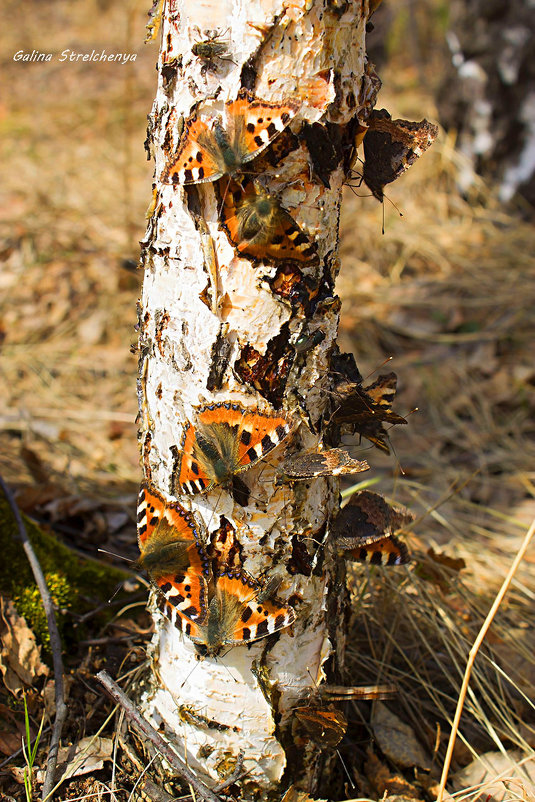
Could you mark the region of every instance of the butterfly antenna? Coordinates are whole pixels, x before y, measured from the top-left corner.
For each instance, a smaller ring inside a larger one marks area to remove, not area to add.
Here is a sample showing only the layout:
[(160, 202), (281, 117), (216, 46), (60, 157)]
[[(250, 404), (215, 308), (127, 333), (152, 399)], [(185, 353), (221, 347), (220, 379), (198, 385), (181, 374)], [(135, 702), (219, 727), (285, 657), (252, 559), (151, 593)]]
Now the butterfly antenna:
[(218, 218), (220, 218), (227, 194), (230, 186), (230, 182), (231, 178), (229, 174), (226, 187), (222, 197), (220, 205), (218, 211)]
[(123, 586), (123, 584), (121, 581), (116, 587), (112, 595), (109, 599), (107, 603), (110, 604), (119, 592)]
[(104, 553), (122, 560), (124, 560), (130, 563), (133, 563), (137, 561), (127, 557), (102, 548), (98, 548), (97, 551), (103, 553)]
[(393, 356), (388, 356), (383, 362), (378, 365), (366, 376), (362, 379), (362, 385), (365, 382), (372, 376), (376, 373), (385, 365), (392, 360), (393, 360)]
[(314, 678), (308, 666), (307, 665), (306, 670), (307, 672), (310, 677), (313, 684), (316, 689), (317, 690), (319, 686), (318, 685), (317, 681)]
[(197, 668), (198, 668), (199, 664), (197, 661), (191, 670), (183, 681), (180, 686), (180, 688), (183, 688), (186, 683), (187, 683), (191, 676)]
[[(231, 678), (235, 683), (238, 683), (238, 681), (227, 666), (224, 663), (220, 662), (220, 666), (221, 664), (225, 669)], [(233, 647), (231, 647), (220, 657), (224, 657), (230, 652)]]
[[(395, 208), (401, 218), (404, 216), (397, 205), (388, 197), (385, 195), (382, 196)], [(384, 207), (383, 209), (383, 220), (384, 218)]]
[(351, 788), (355, 788), (356, 787), (354, 782), (342, 757), (341, 753), (339, 749), (336, 749), (336, 752), (341, 763), (345, 773), (349, 781)]
[(401, 475), (404, 476), (406, 475), (398, 456), (394, 446), (387, 432), (386, 435), (388, 442), (389, 446), (391, 449), (397, 464), (397, 466)]
[(214, 518), (216, 514), (216, 510), (219, 506), (223, 493), (223, 489), (222, 488), (216, 502), (213, 507), (211, 516), (208, 522), (207, 526), (208, 532), (210, 529), (210, 527)]

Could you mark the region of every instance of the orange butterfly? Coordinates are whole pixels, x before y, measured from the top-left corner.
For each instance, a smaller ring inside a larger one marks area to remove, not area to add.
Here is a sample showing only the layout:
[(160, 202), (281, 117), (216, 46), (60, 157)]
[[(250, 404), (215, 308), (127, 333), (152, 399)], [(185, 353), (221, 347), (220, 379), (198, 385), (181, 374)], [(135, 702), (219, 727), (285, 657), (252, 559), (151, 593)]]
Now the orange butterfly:
[(162, 173), (162, 183), (185, 184), (212, 182), (225, 175), (235, 175), (241, 171), (244, 165), (264, 150), (286, 128), (300, 107), (300, 102), (289, 100), (279, 104), (262, 100), (245, 90), (241, 90), (236, 100), (225, 103), (223, 117), (201, 118), (196, 111), (186, 119), (175, 157)]
[(205, 406), (197, 410), (195, 424), (187, 423), (180, 447), (174, 447), (176, 454), (176, 469), (175, 482), (177, 493), (195, 494), (210, 491), (215, 485), (231, 486), (236, 474), (251, 467), (254, 463), (263, 458), (290, 434), (291, 427), (287, 419), (275, 412), (265, 413), (256, 408), (247, 408), (237, 403), (219, 403)]
[(220, 191), (221, 198), (221, 225), (239, 253), (250, 257), (255, 261), (264, 261), (269, 258), (278, 261), (291, 261), (309, 264), (317, 262), (317, 247), (299, 227), (288, 211), (283, 208), (277, 196), (269, 192), (257, 181), (247, 181), (240, 184), (230, 179)]
[(182, 588), (169, 587), (160, 601), (160, 609), (181, 631), (194, 641), (197, 651), (203, 656), (217, 656), (224, 646), (243, 645), (268, 636), (289, 626), (296, 619), (293, 609), (273, 600), (259, 599), (262, 589), (260, 584), (242, 570), (234, 570), (217, 574), (208, 583), (202, 575), (203, 592), (185, 609), (182, 600)]
[(175, 502), (168, 502), (156, 491), (143, 484), (140, 491), (137, 510), (138, 516), (137, 528), (139, 545), (141, 554), (137, 562), (137, 566), (146, 570), (159, 592), (165, 594), (171, 586), (176, 589), (175, 600), (177, 606), (186, 610), (190, 607), (193, 599), (200, 599), (199, 605), (205, 603), (205, 585), (202, 574), (208, 570), (208, 562), (199, 528), (192, 514)]

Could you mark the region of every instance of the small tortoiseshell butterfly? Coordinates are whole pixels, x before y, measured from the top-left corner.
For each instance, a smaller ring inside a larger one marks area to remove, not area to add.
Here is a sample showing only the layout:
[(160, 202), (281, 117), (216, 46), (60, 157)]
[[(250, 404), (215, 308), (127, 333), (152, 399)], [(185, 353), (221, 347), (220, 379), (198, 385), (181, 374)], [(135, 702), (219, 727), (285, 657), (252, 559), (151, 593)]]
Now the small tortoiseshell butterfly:
[(236, 474), (251, 467), (256, 462), (264, 458), (290, 434), (291, 427), (287, 419), (276, 413), (265, 413), (256, 408), (246, 408), (237, 403), (216, 403), (197, 409), (195, 423), (187, 423), (180, 446), (176, 451), (176, 470), (174, 482), (177, 493), (190, 494), (206, 492), (217, 485), (230, 486)]
[(187, 609), (191, 598), (203, 595), (205, 591), (202, 573), (207, 570), (207, 560), (199, 528), (192, 514), (184, 509), (177, 502), (168, 502), (156, 491), (143, 484), (138, 498), (137, 519), (138, 542), (141, 554), (136, 563), (138, 567), (145, 569), (161, 593), (166, 593), (171, 585), (182, 598), (181, 604)]
[[(243, 571), (233, 571), (215, 576), (208, 584), (202, 575), (200, 579), (205, 591), (198, 599), (192, 598), (189, 609), (185, 609), (181, 594), (177, 596), (171, 589), (160, 601), (160, 609), (183, 633), (193, 640), (200, 655), (205, 656), (217, 656), (224, 646), (243, 645), (265, 637), (279, 631), (293, 623), (295, 616), (293, 609), (273, 600), (257, 600), (262, 589), (261, 585)], [(208, 597), (208, 604), (204, 601)]]
[(393, 532), (408, 524), (413, 518), (407, 510), (389, 505), (380, 495), (368, 490), (363, 490), (354, 494), (347, 505), (341, 510), (333, 525), (334, 547), (338, 552), (342, 552), (345, 558), (377, 565), (399, 565), (408, 563), (410, 559), (406, 545), (394, 536)]
[(366, 438), (382, 451), (389, 454), (388, 436), (381, 422), (393, 424), (406, 424), (407, 420), (390, 409), (397, 389), (397, 378), (395, 373), (386, 374), (380, 375), (376, 381), (364, 388), (359, 382), (343, 381), (336, 386), (333, 393), (336, 401), (336, 407), (328, 423), (341, 424), (349, 424), (353, 426), (354, 430)]
[(346, 450), (339, 448), (334, 448), (323, 451), (297, 454), (284, 460), (280, 473), (284, 481), (295, 481), (326, 476), (334, 476), (357, 473), (369, 470), (368, 462), (353, 459)]
[(310, 739), (320, 747), (336, 748), (346, 733), (347, 727), (347, 720), (344, 714), (334, 706), (330, 705), (322, 707), (308, 706), (300, 708), (296, 708), (294, 712), (296, 717), (305, 730)]
[(291, 261), (308, 264), (317, 262), (316, 246), (300, 228), (288, 211), (283, 208), (277, 196), (269, 192), (257, 181), (246, 181), (241, 185), (230, 179), (220, 190), (221, 202), (221, 225), (239, 253), (249, 257), (255, 262), (270, 259), (276, 261)]
[(377, 199), (382, 203), (384, 186), (400, 177), (432, 144), (438, 135), (438, 127), (424, 119), (420, 122), (412, 122), (400, 119), (392, 120), (390, 115), (385, 109), (373, 110), (366, 123), (369, 127), (364, 137), (364, 155), (363, 180)]
[(235, 175), (241, 171), (244, 165), (264, 150), (278, 134), (282, 132), (295, 115), (300, 105), (297, 101), (289, 100), (279, 104), (262, 100), (242, 88), (236, 100), (228, 101), (224, 108), (224, 120), (217, 116), (201, 119), (196, 111), (185, 121), (183, 133), (178, 144), (176, 155), (164, 171), (161, 179), (163, 183), (184, 184), (211, 182), (225, 175)]

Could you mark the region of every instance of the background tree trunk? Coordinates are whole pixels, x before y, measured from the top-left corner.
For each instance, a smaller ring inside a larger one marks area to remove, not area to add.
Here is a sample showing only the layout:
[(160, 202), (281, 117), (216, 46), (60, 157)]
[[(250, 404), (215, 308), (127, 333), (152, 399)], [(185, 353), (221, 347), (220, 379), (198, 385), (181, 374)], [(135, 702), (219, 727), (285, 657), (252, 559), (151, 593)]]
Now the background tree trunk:
[[(140, 446), (145, 479), (172, 500), (174, 460), (184, 427), (202, 403), (237, 401), (264, 409), (281, 408), (295, 428), (286, 450), (316, 448), (321, 442), (321, 417), (328, 402), (328, 369), (338, 327), (339, 303), (332, 288), (340, 265), (337, 257), (339, 207), (346, 163), (352, 148), (350, 121), (367, 115), (375, 101), (377, 82), (366, 70), (365, 47), (366, 3), (331, 0), (284, 4), (275, 0), (240, 3), (167, 0), (163, 16), (158, 89), (150, 119), (148, 143), (156, 162), (155, 197), (143, 247), (145, 277), (140, 308)], [(244, 796), (262, 796), (277, 790), (283, 774), (312, 790), (321, 755), (311, 742), (296, 755), (293, 710), (306, 691), (324, 678), (324, 668), (335, 678), (343, 663), (346, 598), (343, 565), (331, 563), (320, 546), (330, 517), (339, 505), (337, 480), (321, 478), (283, 488), (274, 483), (283, 448), (242, 475), (251, 492), (248, 507), (239, 506), (225, 489), (178, 500), (204, 522), (209, 537), (227, 524), (240, 541), (245, 570), (265, 582), (277, 574), (280, 598), (293, 604), (297, 620), (289, 631), (199, 662), (192, 642), (157, 613), (151, 686), (143, 698), (146, 715), (165, 726), (166, 734), (195, 770), (218, 781), (232, 771), (239, 753), (244, 752)], [(317, 264), (298, 266), (289, 262), (252, 261), (239, 255), (218, 223), (221, 203), (211, 182), (185, 187), (162, 184), (159, 179), (175, 149), (186, 118), (198, 103), (200, 111), (221, 111), (224, 102), (235, 99), (243, 87), (264, 100), (280, 103), (296, 98), (301, 105), (287, 132), (246, 168), (261, 175), (264, 187), (278, 194), (283, 205), (318, 248)], [(221, 57), (201, 58), (191, 49), (200, 40), (227, 44)], [(296, 352), (296, 344), (320, 329), (324, 339)], [(291, 149), (284, 159), (276, 152), (278, 143)]]
[[(468, 158), (473, 169), (498, 186), (501, 201), (509, 201), (517, 192), (531, 203), (535, 203), (535, 65), (532, 53), (532, 38), (535, 25), (535, 8), (530, 0), (452, 0), (450, 31), (447, 37), (453, 60), (443, 82), (438, 99), (441, 122), (447, 128), (455, 128), (458, 132), (458, 147)], [(471, 183), (470, 171), (460, 177), (461, 188), (466, 191)]]

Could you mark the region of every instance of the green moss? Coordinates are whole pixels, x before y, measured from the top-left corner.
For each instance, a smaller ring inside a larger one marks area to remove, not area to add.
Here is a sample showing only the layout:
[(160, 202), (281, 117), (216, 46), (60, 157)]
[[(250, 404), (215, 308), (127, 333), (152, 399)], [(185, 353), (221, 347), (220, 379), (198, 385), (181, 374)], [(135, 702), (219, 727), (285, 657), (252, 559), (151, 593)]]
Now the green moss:
[[(94, 608), (110, 597), (119, 583), (125, 580), (128, 575), (117, 569), (90, 559), (84, 559), (73, 553), (52, 535), (39, 528), (35, 523), (24, 517), (28, 535), (40, 564), (57, 611), (56, 616), (64, 643), (84, 636), (85, 632), (82, 628), (74, 629), (72, 616), (67, 613), (74, 611), (80, 615)], [(12, 598), (20, 614), (24, 616), (46, 651), (50, 642), (41, 598), (19, 536), (17, 526), (6, 499), (0, 497), (0, 547), (3, 558), (0, 562), (0, 593)], [(113, 613), (103, 613), (104, 619)], [(101, 616), (98, 620), (100, 626), (103, 622)]]
[[(35, 585), (24, 588), (21, 594), (12, 597), (19, 614), (24, 616), (39, 641), (48, 649), (50, 640), (45, 613), (39, 589)], [(56, 572), (46, 574), (45, 579), (56, 610), (56, 616), (61, 630), (61, 620), (67, 610), (75, 605), (77, 597), (77, 593), (64, 575)]]

